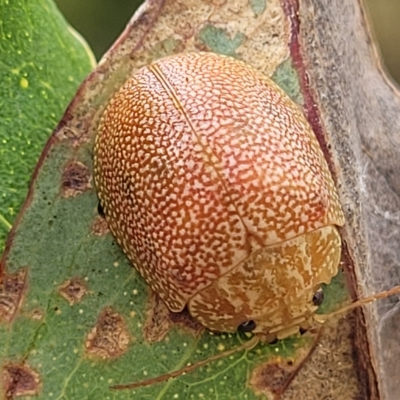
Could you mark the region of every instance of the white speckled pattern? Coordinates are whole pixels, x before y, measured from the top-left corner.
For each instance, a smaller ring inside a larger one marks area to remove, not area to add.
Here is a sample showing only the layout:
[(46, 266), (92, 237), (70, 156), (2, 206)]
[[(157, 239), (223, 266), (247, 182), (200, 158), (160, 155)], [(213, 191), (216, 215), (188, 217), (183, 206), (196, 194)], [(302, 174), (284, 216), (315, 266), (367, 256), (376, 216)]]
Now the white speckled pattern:
[[(179, 311), (199, 292), (244, 263), (261, 249), (276, 247), (281, 243), (327, 226), (343, 225), (344, 219), (334, 184), (314, 133), (298, 107), (271, 80), (238, 60), (209, 53), (185, 53), (160, 60), (136, 72), (114, 96), (103, 115), (95, 145), (95, 183), (111, 231), (143, 277), (173, 311)], [(191, 308), (192, 314), (208, 327), (217, 330), (221, 314), (207, 312), (207, 318), (196, 314), (201, 296), (197, 296)], [(340, 239), (337, 233), (334, 241), (335, 263), (323, 281), (327, 283), (336, 272), (340, 256)], [(303, 297), (310, 301), (313, 291), (322, 281), (317, 277)], [(247, 311), (234, 320), (252, 318)], [(232, 330), (237, 328), (220, 323), (221, 329)], [(277, 291), (285, 294), (285, 287)]]

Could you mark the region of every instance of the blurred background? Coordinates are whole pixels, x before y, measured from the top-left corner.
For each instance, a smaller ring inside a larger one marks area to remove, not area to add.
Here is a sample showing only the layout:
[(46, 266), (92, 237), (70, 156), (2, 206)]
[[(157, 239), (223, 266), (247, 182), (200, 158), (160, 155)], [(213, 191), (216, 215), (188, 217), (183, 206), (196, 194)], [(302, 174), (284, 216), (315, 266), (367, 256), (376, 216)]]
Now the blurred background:
[[(141, 4), (143, 0), (54, 0), (69, 22), (88, 42), (98, 60), (120, 34), (136, 8)], [(376, 38), (378, 42), (387, 70), (396, 81), (400, 83), (400, 0), (364, 0)]]

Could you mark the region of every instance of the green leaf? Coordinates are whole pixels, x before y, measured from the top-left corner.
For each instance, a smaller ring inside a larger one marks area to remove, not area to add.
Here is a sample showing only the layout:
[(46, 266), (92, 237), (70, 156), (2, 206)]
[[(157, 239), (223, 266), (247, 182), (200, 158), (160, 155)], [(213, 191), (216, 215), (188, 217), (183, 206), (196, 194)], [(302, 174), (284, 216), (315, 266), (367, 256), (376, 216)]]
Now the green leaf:
[(26, 0), (11, 1), (0, 0), (0, 9), (0, 124), (0, 252), (3, 247), (5, 237), (26, 195), (30, 176), (45, 142), (53, 130), (80, 83), (93, 66), (94, 61), (90, 51), (82, 40), (68, 27), (51, 0), (36, 1)]

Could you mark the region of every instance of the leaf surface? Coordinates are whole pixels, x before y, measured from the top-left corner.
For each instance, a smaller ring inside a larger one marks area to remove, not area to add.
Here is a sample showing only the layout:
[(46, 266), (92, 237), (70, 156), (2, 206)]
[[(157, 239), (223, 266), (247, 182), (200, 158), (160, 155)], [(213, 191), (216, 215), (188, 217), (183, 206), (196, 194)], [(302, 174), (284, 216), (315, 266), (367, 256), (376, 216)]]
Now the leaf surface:
[(81, 39), (67, 25), (52, 1), (33, 1), (25, 0), (13, 1), (1, 0), (0, 5), (0, 35), (1, 39), (0, 56), (0, 199), (0, 249), (3, 248), (6, 235), (26, 195), (30, 176), (45, 142), (53, 130), (81, 81), (93, 67), (94, 61), (90, 51)]
[[(132, 71), (161, 56), (185, 50), (212, 50), (241, 58), (275, 79), (297, 101), (302, 102), (299, 84), (289, 56), (286, 18), (279, 1), (255, 2), (172, 1), (147, 1), (97, 68), (84, 82), (46, 146), (38, 163), (25, 205), (8, 241), (1, 265), (0, 314), (0, 364), (3, 376), (0, 391), (6, 399), (35, 394), (41, 399), (250, 399), (267, 398), (268, 393), (281, 393), (297, 374), (285, 398), (304, 398), (301, 394), (321, 397), (332, 388), (344, 398), (349, 398), (359, 392), (348, 336), (351, 329), (347, 321), (335, 323), (323, 332), (318, 341), (309, 333), (268, 345), (261, 343), (254, 350), (238, 353), (200, 368), (194, 372), (166, 382), (135, 390), (111, 391), (109, 385), (140, 380), (166, 373), (238, 345), (248, 338), (238, 335), (214, 335), (201, 328), (185, 314), (173, 315), (154, 297), (115, 243), (98, 211), (98, 203), (92, 180), (92, 163), (93, 141), (100, 116), (109, 98)], [(338, 276), (334, 288), (328, 296), (334, 307), (344, 299), (342, 276)], [(321, 380), (320, 376), (334, 363), (342, 365)], [(302, 364), (307, 368), (307, 376), (302, 375)]]

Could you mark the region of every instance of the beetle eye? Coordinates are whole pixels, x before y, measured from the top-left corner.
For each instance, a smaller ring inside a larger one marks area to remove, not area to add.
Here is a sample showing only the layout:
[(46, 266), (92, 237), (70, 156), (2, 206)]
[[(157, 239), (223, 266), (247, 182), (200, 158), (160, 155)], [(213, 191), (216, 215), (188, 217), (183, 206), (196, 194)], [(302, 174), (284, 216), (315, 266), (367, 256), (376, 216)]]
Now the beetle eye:
[(249, 320), (239, 325), (238, 330), (238, 331), (243, 332), (251, 332), (256, 328), (256, 324), (255, 321), (251, 320)]
[(320, 306), (322, 303), (324, 299), (324, 293), (322, 289), (323, 288), (319, 288), (315, 293), (312, 299), (313, 304), (316, 306)]
[(98, 214), (102, 217), (104, 217), (105, 216), (103, 208), (100, 203), (100, 202), (99, 200), (97, 208)]

